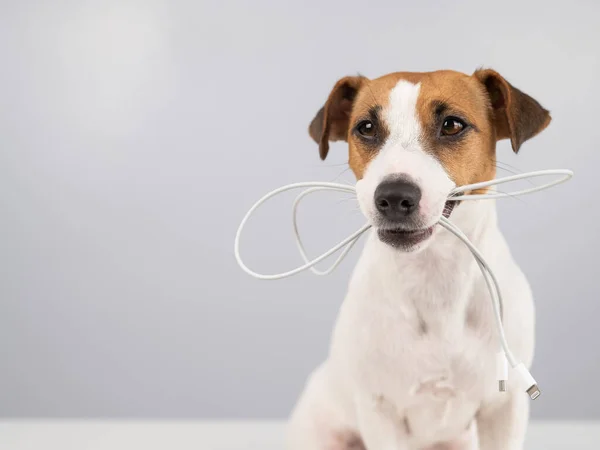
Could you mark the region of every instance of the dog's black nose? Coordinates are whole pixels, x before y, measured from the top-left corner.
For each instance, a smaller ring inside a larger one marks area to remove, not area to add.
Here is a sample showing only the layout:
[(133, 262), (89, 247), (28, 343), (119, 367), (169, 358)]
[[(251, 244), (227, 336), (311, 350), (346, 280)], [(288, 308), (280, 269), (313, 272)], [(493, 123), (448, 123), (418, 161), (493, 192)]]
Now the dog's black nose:
[(419, 204), (421, 197), (421, 190), (415, 183), (402, 179), (397, 180), (392, 180), (384, 181), (377, 187), (374, 195), (374, 199), (377, 210), (387, 219), (393, 221), (401, 221), (405, 219), (418, 209)]

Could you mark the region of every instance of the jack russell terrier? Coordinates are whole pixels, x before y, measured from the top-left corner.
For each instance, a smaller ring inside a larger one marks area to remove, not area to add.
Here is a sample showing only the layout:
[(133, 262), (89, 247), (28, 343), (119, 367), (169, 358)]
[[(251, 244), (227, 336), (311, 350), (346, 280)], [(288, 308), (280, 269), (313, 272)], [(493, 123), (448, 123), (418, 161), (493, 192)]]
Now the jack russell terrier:
[(350, 167), (358, 180), (356, 188), (359, 207), (373, 227), (353, 275), (335, 326), (328, 359), (312, 373), (290, 419), (287, 440), (289, 450), (522, 450), (529, 414), (529, 398), (517, 381), (508, 384), (508, 392), (499, 392), (496, 374), (497, 334), (488, 290), (473, 256), (460, 240), (436, 224), (442, 215), (449, 217), (479, 249), (498, 278), (504, 300), (503, 320), (508, 342), (518, 359), (531, 366), (534, 348), (534, 306), (528, 281), (513, 259), (497, 224), (495, 202), (487, 200), (457, 204), (445, 201), (453, 187), (495, 178), (497, 140), (509, 138), (514, 151), (550, 124), (550, 114), (537, 101), (515, 88), (494, 70), (479, 70), (471, 76), (449, 70), (426, 73), (394, 73), (372, 80), (359, 76), (340, 79), (308, 128), (318, 145), (321, 159), (326, 159), (330, 141), (348, 141)]

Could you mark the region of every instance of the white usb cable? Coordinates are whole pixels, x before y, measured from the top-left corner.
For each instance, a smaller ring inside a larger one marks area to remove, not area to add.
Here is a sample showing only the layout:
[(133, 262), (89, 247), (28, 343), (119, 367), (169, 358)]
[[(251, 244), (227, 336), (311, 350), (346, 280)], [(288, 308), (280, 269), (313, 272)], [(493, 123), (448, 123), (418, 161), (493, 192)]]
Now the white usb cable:
[[(308, 194), (325, 190), (356, 194), (355, 187), (343, 184), (323, 182), (302, 182), (283, 186), (265, 195), (254, 204), (243, 218), (237, 231), (234, 244), (235, 257), (241, 268), (253, 277), (266, 280), (273, 280), (285, 278), (309, 269), (317, 275), (326, 275), (332, 272), (342, 261), (357, 241), (372, 225), (367, 224), (318, 257), (309, 260), (299, 234), (297, 223), (297, 210), (299, 202)], [(306, 188), (296, 199), (293, 205), (293, 226), (297, 246), (305, 264), (289, 271), (276, 274), (260, 274), (249, 269), (241, 259), (239, 247), (241, 234), (249, 218), (264, 202), (281, 193), (298, 188)], [(491, 296), (501, 349), (497, 357), (497, 375), (500, 391), (505, 391), (508, 378), (508, 364), (512, 367), (518, 375), (531, 399), (535, 399), (541, 395), (537, 383), (523, 363), (517, 360), (511, 352), (507, 342), (502, 323), (503, 302), (497, 279), (480, 253), (463, 232), (445, 217), (441, 217), (439, 224), (463, 241), (473, 255), (481, 271)], [(569, 180), (573, 175), (572, 171), (564, 169), (544, 170), (515, 175), (478, 183), (456, 187), (449, 193), (448, 201), (464, 201), (512, 197), (537, 192)], [(542, 185), (509, 193), (489, 193), (464, 195), (464, 193), (514, 181), (549, 175), (562, 175), (562, 177)], [(321, 271), (314, 268), (316, 264), (334, 254), (343, 248), (337, 259), (328, 269)]]

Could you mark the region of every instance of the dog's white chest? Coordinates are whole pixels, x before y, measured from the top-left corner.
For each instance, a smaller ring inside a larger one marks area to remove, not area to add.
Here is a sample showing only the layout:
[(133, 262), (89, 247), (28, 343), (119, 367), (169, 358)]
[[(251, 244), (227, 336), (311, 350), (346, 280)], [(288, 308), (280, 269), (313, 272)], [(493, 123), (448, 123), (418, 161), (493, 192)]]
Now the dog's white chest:
[[(372, 264), (367, 251), (366, 262), (360, 262), (354, 275), (359, 279), (351, 284), (349, 296), (342, 309), (334, 341), (341, 344), (339, 351), (344, 353), (352, 378), (359, 383), (361, 391), (388, 405), (391, 414), (409, 418), (414, 434), (423, 435), (432, 430), (431, 423), (437, 424), (436, 433), (445, 428), (450, 435), (468, 426), (485, 396), (495, 388), (495, 356), (497, 348), (492, 316), (484, 285), (477, 277), (477, 272), (470, 260), (461, 265), (460, 255), (435, 255), (431, 262), (415, 259), (414, 265), (399, 272), (392, 262), (385, 261), (386, 255), (377, 255), (377, 269), (362, 266)], [(456, 264), (450, 264), (450, 256)]]
[[(479, 398), (485, 394), (485, 383), (494, 383), (494, 350), (492, 337), (476, 334), (467, 329), (463, 331), (462, 336), (443, 336), (435, 335), (433, 330), (414, 330), (414, 325), (407, 323), (386, 324), (383, 320), (379, 331), (371, 330), (368, 337), (364, 336), (356, 344), (354, 353), (355, 369), (366, 384), (375, 392), (379, 391), (387, 396), (396, 398), (404, 404), (444, 401), (455, 398)], [(396, 333), (388, 331), (393, 327), (399, 328)], [(372, 344), (379, 342), (378, 346)]]
[(494, 365), (494, 339), (490, 336), (483, 336), (467, 328), (440, 335), (433, 324), (426, 330), (411, 320), (403, 322), (388, 316), (374, 319), (381, 325), (358, 333), (352, 358), (353, 378), (360, 383), (360, 389), (372, 396), (375, 401), (383, 402), (397, 420), (406, 419), (414, 435), (426, 439), (433, 431), (438, 436), (452, 436), (469, 426), (485, 397), (496, 387)]

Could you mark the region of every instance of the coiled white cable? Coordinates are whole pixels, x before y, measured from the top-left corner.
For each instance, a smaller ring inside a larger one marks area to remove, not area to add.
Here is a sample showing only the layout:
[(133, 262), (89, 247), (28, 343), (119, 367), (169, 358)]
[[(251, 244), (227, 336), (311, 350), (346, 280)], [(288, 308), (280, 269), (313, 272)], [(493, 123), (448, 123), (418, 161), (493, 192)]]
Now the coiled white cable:
[[(358, 240), (372, 225), (366, 224), (326, 252), (311, 260), (307, 256), (297, 225), (297, 211), (300, 201), (306, 196), (312, 193), (325, 190), (356, 194), (354, 186), (328, 182), (302, 182), (287, 185), (274, 190), (264, 196), (253, 205), (243, 218), (235, 236), (234, 251), (237, 262), (244, 271), (254, 277), (265, 280), (273, 280), (285, 278), (309, 269), (317, 275), (328, 275), (338, 266)], [(279, 274), (260, 274), (249, 269), (241, 259), (239, 247), (241, 234), (251, 215), (269, 199), (281, 193), (300, 188), (307, 188), (295, 200), (293, 206), (293, 228), (298, 249), (305, 263), (297, 268)], [(537, 192), (567, 181), (573, 176), (573, 172), (566, 169), (555, 169), (530, 172), (457, 187), (452, 190), (448, 197), (448, 201), (464, 201), (513, 197)], [(463, 232), (445, 217), (441, 217), (439, 224), (464, 242), (473, 255), (481, 271), (491, 296), (501, 349), (498, 369), (500, 390), (504, 390), (507, 376), (507, 363), (514, 368), (527, 387), (527, 392), (533, 400), (541, 394), (536, 382), (524, 365), (515, 358), (508, 345), (502, 323), (503, 302), (497, 279), (480, 253)], [(464, 193), (514, 181), (550, 175), (562, 175), (562, 177), (542, 185), (507, 193), (464, 194)], [(314, 268), (316, 264), (334, 254), (343, 248), (337, 259), (328, 269), (321, 271)]]

